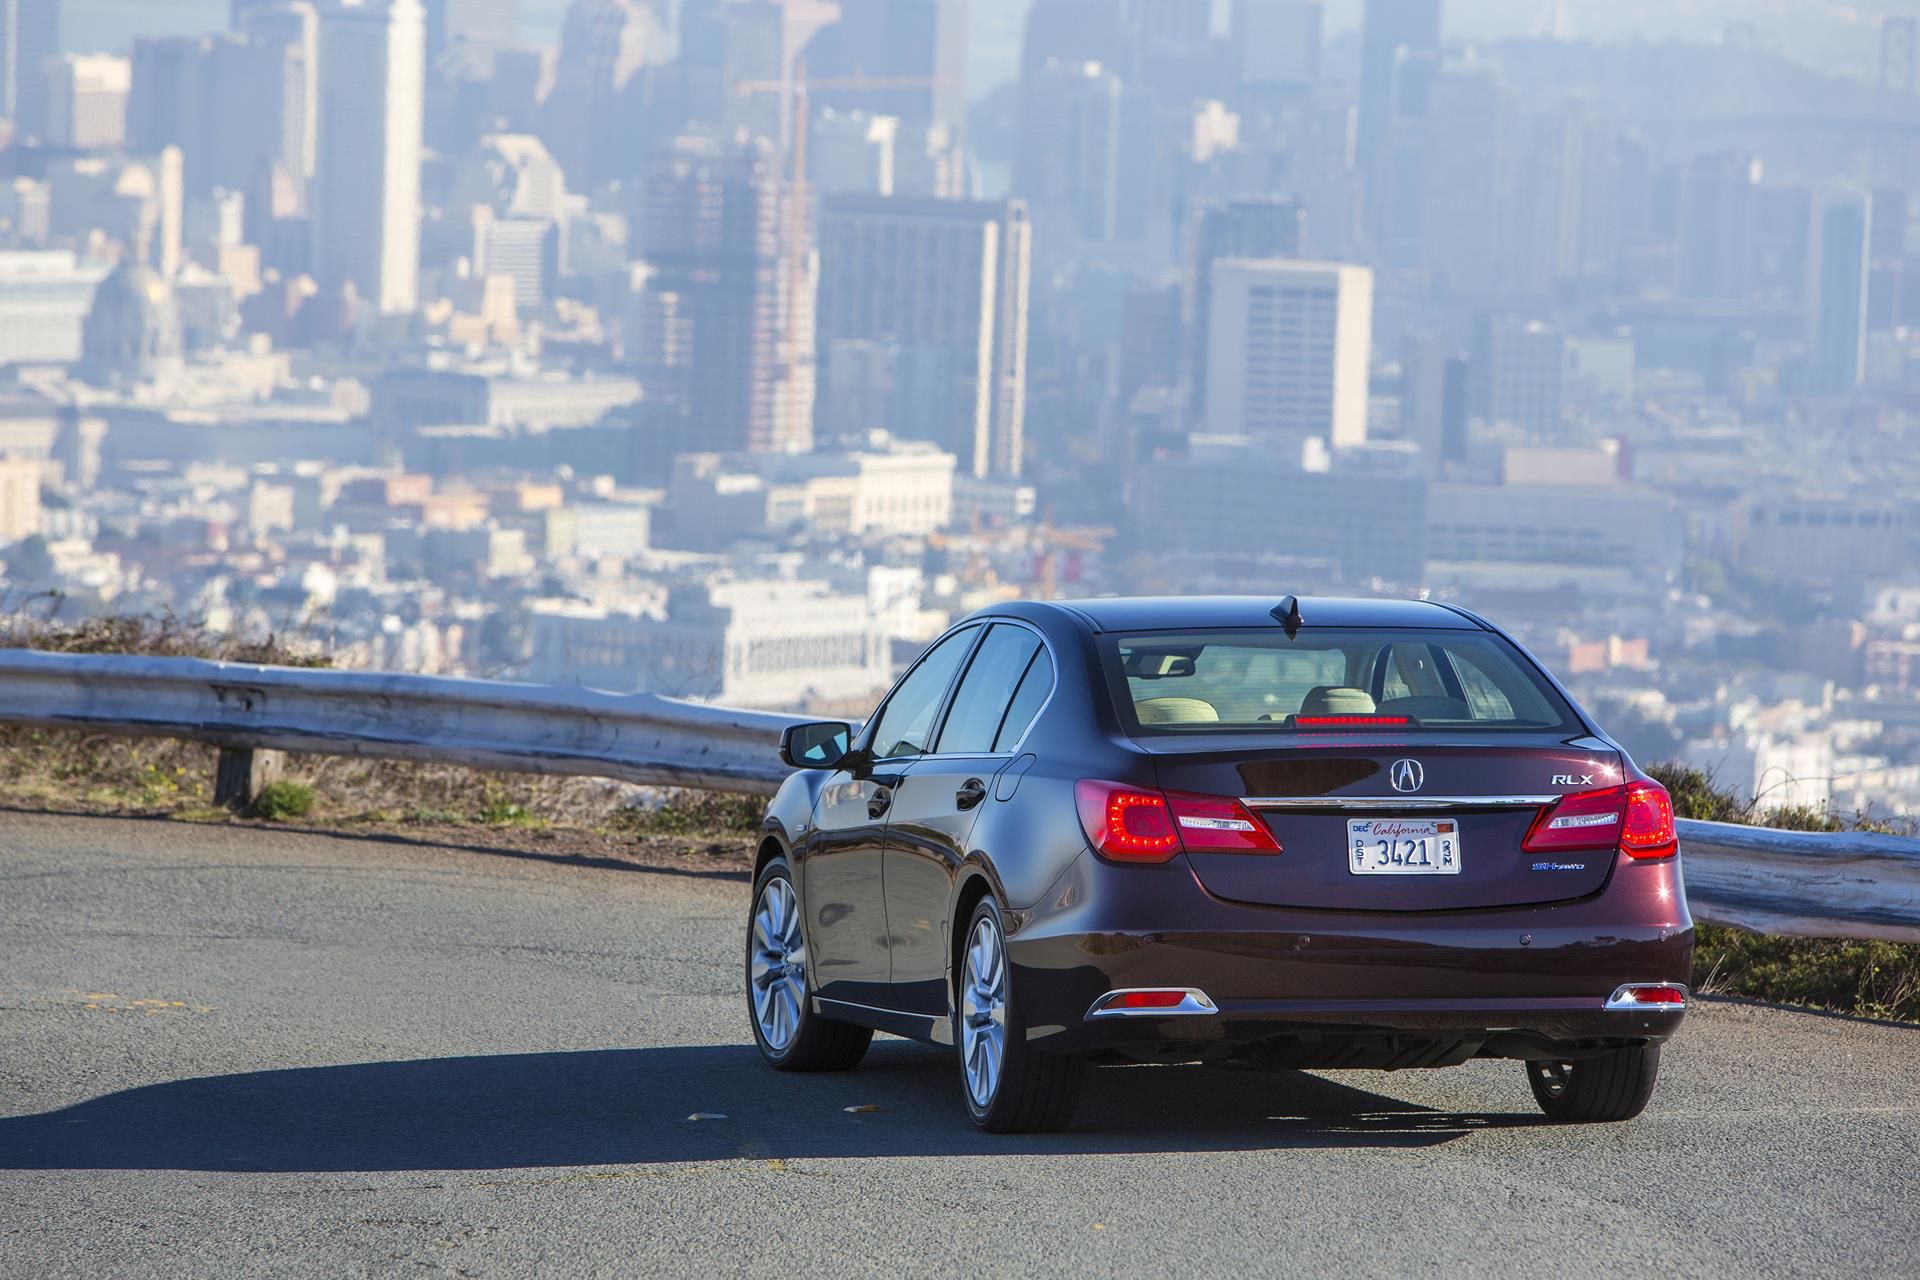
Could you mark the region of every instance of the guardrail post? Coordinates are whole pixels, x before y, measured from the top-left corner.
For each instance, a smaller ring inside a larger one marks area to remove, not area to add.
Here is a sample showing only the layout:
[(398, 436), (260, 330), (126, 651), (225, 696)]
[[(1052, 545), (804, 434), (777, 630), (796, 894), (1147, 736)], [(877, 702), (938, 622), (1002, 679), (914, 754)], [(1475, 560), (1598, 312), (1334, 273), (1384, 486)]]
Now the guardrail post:
[(265, 749), (221, 747), (218, 753), (214, 799), (216, 805), (239, 811), (251, 805), (258, 792), (281, 775), (284, 759), (283, 752)]

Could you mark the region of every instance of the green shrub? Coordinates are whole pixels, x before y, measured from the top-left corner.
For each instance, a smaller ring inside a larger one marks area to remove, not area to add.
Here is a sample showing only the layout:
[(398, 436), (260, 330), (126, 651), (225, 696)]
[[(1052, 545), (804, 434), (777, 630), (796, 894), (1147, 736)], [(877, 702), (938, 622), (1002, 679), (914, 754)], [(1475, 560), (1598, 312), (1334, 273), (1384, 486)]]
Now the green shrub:
[(247, 810), (247, 815), (257, 819), (277, 821), (306, 816), (314, 806), (315, 790), (306, 783), (289, 779), (281, 779), (268, 784), (260, 790)]
[(1700, 992), (1814, 1007), (1862, 1016), (1920, 1023), (1920, 945), (1871, 940), (1811, 939), (1754, 934), (1730, 927), (1698, 924), (1692, 985)]

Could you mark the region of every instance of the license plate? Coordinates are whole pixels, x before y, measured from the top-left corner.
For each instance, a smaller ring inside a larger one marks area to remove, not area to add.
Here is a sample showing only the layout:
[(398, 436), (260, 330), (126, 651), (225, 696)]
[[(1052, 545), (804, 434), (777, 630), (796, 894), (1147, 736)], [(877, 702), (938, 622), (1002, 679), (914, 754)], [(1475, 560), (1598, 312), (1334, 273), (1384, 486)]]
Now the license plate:
[(1451, 820), (1357, 819), (1347, 822), (1349, 869), (1356, 875), (1452, 875), (1461, 873), (1462, 852), (1457, 821)]

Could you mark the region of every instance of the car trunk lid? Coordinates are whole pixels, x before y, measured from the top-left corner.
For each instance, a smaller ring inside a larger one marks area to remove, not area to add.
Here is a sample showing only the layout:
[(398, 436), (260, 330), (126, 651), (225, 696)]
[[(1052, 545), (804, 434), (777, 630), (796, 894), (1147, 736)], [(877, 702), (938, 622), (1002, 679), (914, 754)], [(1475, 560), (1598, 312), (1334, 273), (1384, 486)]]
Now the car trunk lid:
[[(1187, 859), (1208, 891), (1222, 898), (1265, 905), (1392, 912), (1481, 908), (1546, 903), (1587, 896), (1605, 884), (1614, 859), (1613, 848), (1534, 855), (1522, 846), (1538, 814), (1563, 795), (1618, 785), (1623, 765), (1618, 752), (1598, 739), (1503, 733), (1428, 735), (1264, 742), (1256, 749), (1228, 734), (1153, 746), (1159, 783), (1167, 791), (1238, 797), (1271, 830), (1283, 849), (1277, 856), (1190, 852)], [(1459, 869), (1450, 873), (1361, 874), (1354, 870), (1355, 840), (1418, 833), (1426, 822), (1450, 823)]]

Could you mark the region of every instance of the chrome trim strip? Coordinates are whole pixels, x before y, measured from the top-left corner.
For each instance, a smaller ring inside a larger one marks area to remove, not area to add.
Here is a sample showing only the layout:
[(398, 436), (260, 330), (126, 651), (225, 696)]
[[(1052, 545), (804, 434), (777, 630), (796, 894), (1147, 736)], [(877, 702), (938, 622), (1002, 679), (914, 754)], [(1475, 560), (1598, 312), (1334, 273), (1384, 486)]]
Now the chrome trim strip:
[(1284, 809), (1381, 810), (1417, 810), (1463, 808), (1516, 808), (1537, 807), (1555, 802), (1564, 797), (1558, 794), (1466, 796), (1415, 796), (1396, 794), (1383, 796), (1312, 796), (1242, 797), (1240, 803), (1249, 808)]
[[(1219, 1012), (1218, 1008), (1204, 992), (1193, 988), (1182, 989), (1162, 987), (1118, 989), (1108, 992), (1095, 1000), (1085, 1016), (1087, 1020), (1102, 1018), (1212, 1015)], [(1149, 1008), (1112, 1008), (1106, 1007), (1122, 996), (1136, 992), (1162, 992), (1171, 990), (1184, 990), (1184, 997), (1178, 1005)]]
[[(1629, 983), (1619, 986), (1603, 1006), (1608, 1011), (1667, 1012), (1677, 1012), (1685, 1010), (1688, 990), (1684, 984), (1665, 982)], [(1630, 998), (1628, 992), (1646, 990), (1671, 990), (1680, 992), (1681, 1000), (1679, 1004), (1650, 1003)]]

